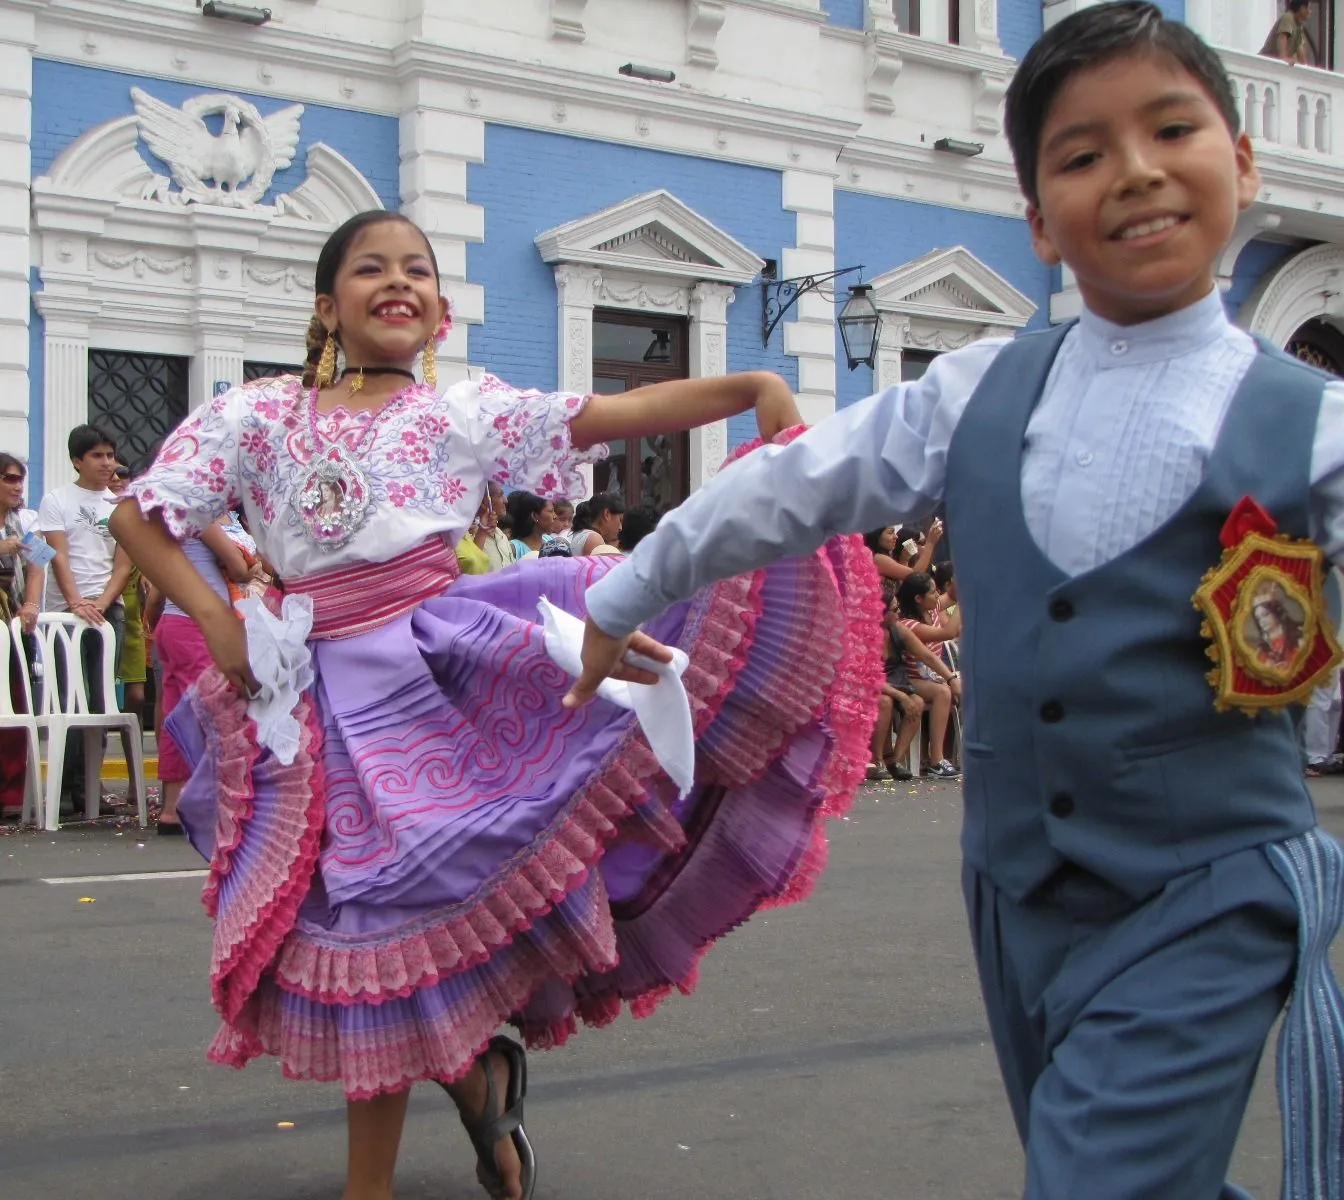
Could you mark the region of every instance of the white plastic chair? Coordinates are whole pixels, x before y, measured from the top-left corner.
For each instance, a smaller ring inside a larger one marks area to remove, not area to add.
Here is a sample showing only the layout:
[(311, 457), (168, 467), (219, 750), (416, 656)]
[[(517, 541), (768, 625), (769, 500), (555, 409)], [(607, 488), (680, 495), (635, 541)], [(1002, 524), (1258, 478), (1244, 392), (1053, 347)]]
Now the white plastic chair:
[[(41, 778), (41, 761), (37, 717), (34, 710), (31, 682), (23, 643), (21, 621), (14, 619), (7, 624), (0, 622), (0, 639), (6, 667), (0, 680), (0, 728), (22, 729), (26, 734), (26, 756), (21, 821), (41, 824), (43, 817)], [(23, 702), (23, 712), (15, 711), (10, 681), (16, 673), (21, 680), (20, 695)]]
[[(115, 672), (116, 640), (112, 624), (93, 626), (67, 613), (45, 613), (39, 618), (38, 627), (45, 677), (39, 723), (48, 732), (48, 764), (45, 794), (44, 828), (51, 830), (59, 829), (59, 810), (67, 733), (82, 729), (85, 742), (85, 818), (97, 818), (100, 805), (104, 731), (119, 731), (127, 761), (129, 781), (136, 797), (140, 827), (148, 827), (148, 817), (142, 736), (138, 717), (116, 710)], [(91, 703), (84, 677), (85, 630), (102, 636), (102, 704), (96, 708)]]

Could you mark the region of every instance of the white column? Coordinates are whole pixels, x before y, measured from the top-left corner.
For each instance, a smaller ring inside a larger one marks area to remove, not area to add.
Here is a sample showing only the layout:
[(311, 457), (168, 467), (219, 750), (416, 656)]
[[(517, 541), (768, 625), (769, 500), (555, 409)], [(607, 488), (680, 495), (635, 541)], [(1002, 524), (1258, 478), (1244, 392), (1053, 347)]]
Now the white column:
[(29, 354), (29, 310), (30, 220), (32, 52), (37, 40), (34, 13), (6, 8), (0, 27), (0, 446), (25, 458), (31, 453), (28, 417), (30, 405)]
[[(735, 289), (729, 285), (701, 282), (692, 287), (690, 299), (690, 374), (692, 378), (714, 377), (726, 374), (727, 309), (736, 297)], [(692, 490), (704, 485), (717, 473), (728, 453), (727, 421), (717, 421), (691, 432), (689, 440), (689, 482)]]
[(884, 312), (882, 316), (873, 381), (874, 392), (879, 392), (901, 383), (903, 349), (910, 330), (909, 318), (900, 315)]
[(1083, 303), (1073, 272), (1067, 266), (1061, 266), (1061, 290), (1051, 295), (1049, 315), (1051, 322), (1057, 324), (1077, 318), (1082, 313)]
[(48, 491), (74, 479), (68, 450), (68, 435), (73, 428), (88, 421), (88, 386), (89, 326), (76, 312), (60, 314), (44, 307), (43, 314), (45, 319), (43, 408), (44, 412), (43, 489)]
[(425, 231), (435, 252), (445, 293), (453, 303), (456, 315), (453, 329), (437, 353), (439, 386), (443, 388), (468, 377), (468, 326), (484, 321), (484, 288), (467, 281), (467, 244), (485, 240), (484, 208), (467, 202), (467, 164), (485, 161), (485, 121), (452, 110), (461, 102), (462, 87), (438, 80), (415, 77), (407, 80), (399, 128), (401, 211)]
[[(594, 307), (602, 285), (602, 275), (596, 268), (561, 262), (554, 267), (557, 298), (557, 386), (559, 390), (584, 394), (592, 392), (592, 336)], [(592, 468), (583, 465), (580, 469), (586, 480), (586, 495), (592, 495)]]
[(1002, 54), (997, 28), (997, 0), (959, 0), (959, 25), (961, 45), (985, 53)]
[[(830, 296), (814, 291), (800, 297), (782, 326), (785, 352), (798, 358), (798, 400), (803, 419), (811, 425), (834, 413), (836, 384), (836, 306)], [(787, 278), (828, 273), (836, 268), (834, 253), (834, 181), (830, 175), (788, 170), (783, 175), (783, 208), (796, 213), (796, 247), (783, 249), (781, 260), (782, 277)], [(845, 281), (837, 281), (836, 286), (845, 287)]]
[(241, 383), (246, 338), (251, 322), (244, 269), (248, 259), (257, 253), (269, 221), (267, 214), (245, 211), (196, 208), (188, 215), (198, 249), (192, 277), (196, 297), (193, 326), (195, 343), (190, 375), (189, 408), (195, 409), (213, 397), (215, 382)]
[(1043, 28), (1048, 29), (1061, 20), (1096, 3), (1101, 0), (1043, 0)]

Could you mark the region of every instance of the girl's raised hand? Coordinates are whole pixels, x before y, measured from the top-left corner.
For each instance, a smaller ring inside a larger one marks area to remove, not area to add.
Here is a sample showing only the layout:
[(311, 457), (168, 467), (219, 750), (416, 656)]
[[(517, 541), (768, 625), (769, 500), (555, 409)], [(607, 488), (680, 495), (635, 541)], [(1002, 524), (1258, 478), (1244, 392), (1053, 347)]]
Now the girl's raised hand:
[(755, 406), (756, 421), (761, 438), (769, 443), (779, 434), (802, 423), (802, 417), (794, 396), (787, 383), (777, 375), (761, 373), (762, 384)]

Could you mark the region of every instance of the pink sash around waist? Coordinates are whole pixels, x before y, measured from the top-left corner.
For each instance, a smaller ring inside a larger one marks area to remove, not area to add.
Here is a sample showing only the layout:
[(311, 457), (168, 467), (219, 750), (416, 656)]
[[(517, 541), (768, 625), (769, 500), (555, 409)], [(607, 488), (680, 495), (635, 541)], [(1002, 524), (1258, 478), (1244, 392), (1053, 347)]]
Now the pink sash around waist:
[(461, 573), (455, 550), (443, 537), (433, 536), (422, 544), (386, 562), (353, 564), (285, 581), (285, 591), (290, 594), (303, 594), (313, 597), (314, 621), (311, 637), (318, 639), (340, 639), (371, 631), (408, 612), (426, 600), (442, 594)]

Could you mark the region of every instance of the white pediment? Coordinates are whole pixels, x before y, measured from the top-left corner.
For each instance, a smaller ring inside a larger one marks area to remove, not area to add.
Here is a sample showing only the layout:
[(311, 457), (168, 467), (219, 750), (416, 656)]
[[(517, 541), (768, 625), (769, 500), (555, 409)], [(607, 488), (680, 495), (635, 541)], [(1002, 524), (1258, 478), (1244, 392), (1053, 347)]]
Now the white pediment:
[(667, 191), (662, 190), (641, 194), (614, 206), (542, 233), (534, 241), (546, 263), (575, 263), (634, 274), (741, 285), (752, 281), (765, 265), (762, 259)]
[(874, 300), (879, 310), (937, 322), (954, 322), (1020, 329), (1032, 318), (1038, 306), (963, 246), (949, 249), (936, 250), (881, 275), (872, 281)]

